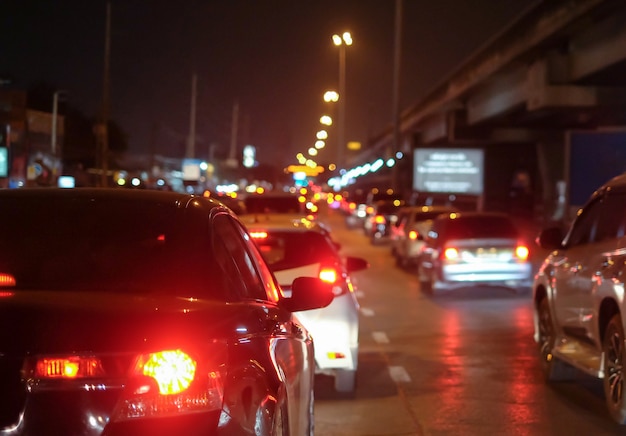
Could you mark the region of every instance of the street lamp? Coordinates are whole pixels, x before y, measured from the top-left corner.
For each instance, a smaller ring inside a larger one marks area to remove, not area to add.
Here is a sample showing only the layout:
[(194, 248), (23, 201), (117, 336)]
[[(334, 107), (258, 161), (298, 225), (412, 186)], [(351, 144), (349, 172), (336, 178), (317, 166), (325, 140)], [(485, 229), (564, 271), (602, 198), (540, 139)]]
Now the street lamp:
[(335, 33), (332, 37), (334, 45), (339, 47), (339, 95), (341, 99), (339, 102), (339, 116), (338, 139), (338, 144), (337, 165), (341, 167), (343, 164), (343, 153), (345, 145), (345, 111), (346, 103), (345, 80), (346, 46), (352, 45), (352, 38), (350, 32), (345, 32), (341, 36)]

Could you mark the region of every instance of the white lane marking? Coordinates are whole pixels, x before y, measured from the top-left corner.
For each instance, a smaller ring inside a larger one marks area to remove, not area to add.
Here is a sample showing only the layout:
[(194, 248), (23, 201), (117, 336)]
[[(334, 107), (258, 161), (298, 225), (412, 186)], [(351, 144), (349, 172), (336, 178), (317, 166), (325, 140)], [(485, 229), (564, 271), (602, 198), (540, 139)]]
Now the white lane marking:
[(375, 315), (374, 311), (371, 309), (362, 307), (360, 310), (362, 315), (365, 316), (371, 317)]
[(406, 370), (401, 366), (391, 366), (387, 369), (389, 369), (389, 373), (392, 379), (396, 382), (408, 383), (412, 381)]
[(384, 332), (378, 331), (374, 331), (373, 333), (372, 331), (372, 336), (375, 342), (381, 344), (387, 344), (390, 342), (388, 337)]

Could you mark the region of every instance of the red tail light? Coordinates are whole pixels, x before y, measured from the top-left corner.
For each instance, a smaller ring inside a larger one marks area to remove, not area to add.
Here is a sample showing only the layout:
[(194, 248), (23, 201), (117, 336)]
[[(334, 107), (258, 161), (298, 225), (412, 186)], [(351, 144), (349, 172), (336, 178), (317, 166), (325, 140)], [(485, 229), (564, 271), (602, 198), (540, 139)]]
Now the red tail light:
[(376, 224), (385, 224), (386, 220), (384, 216), (380, 215), (377, 215), (374, 220)]
[(449, 247), (444, 250), (443, 255), (443, 256), (445, 260), (454, 261), (458, 259), (459, 255), (459, 253), (457, 249), (453, 247)]
[(529, 256), (529, 248), (524, 245), (518, 245), (515, 250), (515, 254), (517, 258), (523, 261), (527, 260)]
[(68, 383), (76, 383), (97, 389), (101, 382), (123, 385), (124, 389), (111, 420), (115, 421), (183, 415), (220, 409), (223, 401), (224, 389), (220, 364), (225, 358), (225, 346), (216, 344), (199, 357), (191, 355), (179, 349), (154, 352), (142, 354), (129, 361), (127, 356), (108, 356), (104, 357), (75, 355), (65, 356), (40, 356), (27, 359), (24, 364), (23, 373), (31, 389), (49, 389), (56, 386), (60, 388)]
[(12, 274), (4, 273), (0, 273), (0, 287), (12, 287), (16, 285), (16, 281), (14, 276)]
[(143, 355), (139, 358), (135, 366), (134, 374), (146, 376), (155, 380), (158, 386), (160, 395), (168, 395), (177, 394), (189, 388), (195, 376), (197, 364), (189, 355), (179, 350), (169, 350)]
[(330, 284), (334, 284), (337, 280), (338, 276), (338, 274), (335, 268), (329, 267), (322, 267), (319, 273), (319, 278), (323, 281)]
[(253, 239), (266, 239), (268, 236), (267, 232), (263, 231), (252, 231), (251, 230), (250, 235)]
[(104, 371), (101, 363), (99, 359), (95, 357), (68, 356), (66, 357), (47, 357), (39, 358), (36, 362), (33, 376), (42, 379), (77, 379), (95, 377), (104, 375)]

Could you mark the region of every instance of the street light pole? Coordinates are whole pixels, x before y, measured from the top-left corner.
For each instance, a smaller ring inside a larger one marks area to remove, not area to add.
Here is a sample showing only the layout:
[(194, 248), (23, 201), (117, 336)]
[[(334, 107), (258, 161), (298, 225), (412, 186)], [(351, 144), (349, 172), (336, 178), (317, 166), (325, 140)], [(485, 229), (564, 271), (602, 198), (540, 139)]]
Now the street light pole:
[(58, 105), (59, 95), (62, 91), (56, 90), (53, 95), (53, 108), (52, 117), (51, 140), (51, 154), (56, 158), (57, 150), (56, 152), (57, 146), (57, 136), (58, 114)]
[(352, 45), (352, 38), (350, 32), (344, 32), (341, 36), (337, 34), (333, 35), (332, 38), (334, 44), (339, 47), (339, 99), (338, 136), (337, 165), (338, 168), (342, 168), (344, 164), (344, 147), (346, 146), (345, 137), (345, 122), (346, 100), (346, 88), (345, 84), (346, 66), (346, 46)]

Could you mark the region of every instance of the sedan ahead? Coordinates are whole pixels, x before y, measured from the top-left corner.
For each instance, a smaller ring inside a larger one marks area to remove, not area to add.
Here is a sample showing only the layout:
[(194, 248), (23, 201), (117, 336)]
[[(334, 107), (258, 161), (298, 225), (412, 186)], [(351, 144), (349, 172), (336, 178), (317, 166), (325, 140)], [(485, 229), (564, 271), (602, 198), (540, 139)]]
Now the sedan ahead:
[(509, 288), (524, 294), (530, 292), (532, 281), (532, 266), (529, 260), (529, 249), (513, 221), (508, 215), (492, 212), (462, 212), (441, 215), (434, 219), (432, 226), (428, 232), (419, 262), (418, 272), (422, 288), (434, 294), (456, 289), (480, 286), (495, 286)]

